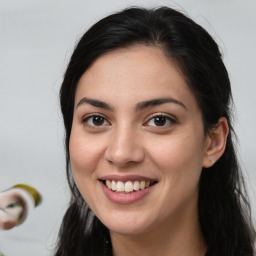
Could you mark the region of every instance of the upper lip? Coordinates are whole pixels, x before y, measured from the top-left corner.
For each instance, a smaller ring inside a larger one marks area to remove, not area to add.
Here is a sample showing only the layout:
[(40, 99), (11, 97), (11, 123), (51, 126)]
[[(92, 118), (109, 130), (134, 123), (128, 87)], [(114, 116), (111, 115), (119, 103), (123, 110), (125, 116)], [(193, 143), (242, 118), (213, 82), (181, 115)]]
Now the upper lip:
[(115, 174), (111, 175), (106, 175), (99, 178), (99, 180), (110, 180), (126, 182), (129, 181), (157, 181), (156, 179), (143, 176), (137, 175), (118, 175)]

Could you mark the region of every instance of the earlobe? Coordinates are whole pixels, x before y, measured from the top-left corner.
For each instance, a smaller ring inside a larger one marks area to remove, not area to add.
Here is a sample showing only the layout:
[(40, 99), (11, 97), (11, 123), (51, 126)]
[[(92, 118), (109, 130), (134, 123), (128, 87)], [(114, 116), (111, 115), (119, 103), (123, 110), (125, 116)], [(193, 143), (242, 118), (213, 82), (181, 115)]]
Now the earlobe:
[(205, 152), (203, 162), (203, 167), (208, 168), (214, 165), (215, 162), (221, 157), (224, 152), (226, 147), (226, 143), (229, 131), (228, 123), (225, 117), (221, 117), (215, 127), (211, 128), (208, 133), (206, 140), (205, 147)]

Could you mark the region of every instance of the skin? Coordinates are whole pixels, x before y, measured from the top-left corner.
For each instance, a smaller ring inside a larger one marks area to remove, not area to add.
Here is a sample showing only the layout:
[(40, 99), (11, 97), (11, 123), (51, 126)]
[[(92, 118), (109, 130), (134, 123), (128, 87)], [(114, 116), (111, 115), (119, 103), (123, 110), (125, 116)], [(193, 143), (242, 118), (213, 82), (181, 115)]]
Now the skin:
[[(208, 135), (204, 132), (201, 112), (193, 94), (189, 89), (182, 74), (158, 47), (138, 46), (113, 51), (98, 58), (84, 74), (79, 81), (75, 97), (74, 115), (70, 140), (70, 155), (73, 174), (76, 184), (83, 197), (97, 217), (109, 228), (113, 247), (114, 256), (123, 255), (204, 255), (206, 248), (199, 226), (197, 205), (198, 199), (198, 185), (202, 167), (209, 167), (220, 157), (224, 150), (228, 129), (226, 120), (221, 118), (217, 126)], [(137, 175), (150, 178), (158, 182), (147, 195), (134, 203), (123, 205), (110, 201), (103, 192), (100, 177), (111, 174), (120, 176)], [(139, 103), (155, 99), (170, 98), (176, 101), (137, 109)], [(108, 105), (110, 109), (94, 106), (82, 99), (86, 97), (103, 102)], [(103, 116), (103, 123), (95, 123), (91, 115)], [(155, 116), (167, 116), (161, 124), (157, 123)]]

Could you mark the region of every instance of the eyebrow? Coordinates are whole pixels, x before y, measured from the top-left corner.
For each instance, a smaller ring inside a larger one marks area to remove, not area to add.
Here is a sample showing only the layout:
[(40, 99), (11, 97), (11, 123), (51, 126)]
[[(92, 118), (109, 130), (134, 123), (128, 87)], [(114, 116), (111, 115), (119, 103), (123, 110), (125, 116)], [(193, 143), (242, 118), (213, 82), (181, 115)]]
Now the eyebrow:
[(149, 107), (161, 105), (167, 103), (172, 103), (176, 104), (180, 106), (186, 110), (187, 110), (187, 107), (182, 102), (172, 98), (157, 98), (152, 100), (144, 101), (142, 102), (137, 104), (135, 109), (136, 111), (140, 111), (144, 109)]
[(86, 103), (96, 107), (105, 109), (109, 110), (113, 110), (113, 107), (112, 107), (106, 103), (102, 101), (94, 99), (86, 98), (87, 97), (83, 98), (78, 102), (78, 103), (76, 107), (76, 108), (80, 106), (81, 105)]
[[(182, 102), (172, 98), (155, 98), (157, 99), (153, 99), (141, 102), (137, 104), (136, 103), (135, 111), (140, 111), (150, 107), (155, 106), (161, 105), (167, 103), (172, 103), (180, 106), (186, 110), (187, 110), (187, 107)], [(106, 103), (102, 101), (94, 99), (92, 99), (84, 97), (78, 103), (76, 107), (76, 108), (83, 104), (89, 104), (95, 107), (106, 109), (111, 111), (115, 110), (113, 109), (115, 108)]]

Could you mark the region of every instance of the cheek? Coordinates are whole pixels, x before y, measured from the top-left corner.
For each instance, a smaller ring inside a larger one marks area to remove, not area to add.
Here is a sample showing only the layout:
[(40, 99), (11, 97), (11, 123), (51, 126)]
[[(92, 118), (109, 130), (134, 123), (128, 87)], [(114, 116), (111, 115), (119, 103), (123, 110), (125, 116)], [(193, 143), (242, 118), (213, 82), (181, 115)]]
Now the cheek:
[(95, 195), (95, 183), (97, 183), (97, 178), (96, 173), (97, 167), (99, 163), (101, 154), (100, 153), (99, 142), (98, 144), (94, 142), (92, 144), (90, 138), (86, 138), (82, 132), (81, 133), (75, 129), (71, 133), (69, 146), (70, 158), (73, 176), (77, 187), (83, 197), (88, 204), (93, 207), (93, 195)]
[(151, 143), (151, 155), (154, 156), (155, 161), (159, 163), (165, 167), (178, 166), (182, 167), (184, 165), (192, 165), (193, 163), (202, 166), (203, 152), (202, 141), (201, 139), (197, 140), (196, 138), (191, 138), (188, 136), (176, 136), (178, 137), (173, 137), (168, 140), (168, 138), (161, 141), (157, 141), (152, 145)]
[(69, 147), (71, 166), (73, 176), (77, 187), (84, 199), (89, 203), (91, 200), (90, 194), (92, 193), (93, 185), (92, 181), (97, 181), (94, 170), (95, 171), (97, 164), (97, 150), (90, 145), (83, 135), (76, 131), (77, 130), (72, 130), (71, 134)]
[(154, 143), (154, 147), (151, 147), (151, 158), (154, 163), (158, 168), (161, 171), (162, 175), (169, 187), (178, 187), (182, 190), (188, 187), (193, 187), (197, 186), (200, 176), (202, 168), (203, 156), (203, 141), (201, 137), (195, 135), (192, 139), (190, 135), (183, 135), (181, 136), (172, 136), (168, 141), (168, 138)]
[(101, 149), (101, 144), (95, 142), (95, 139), (84, 136), (83, 133), (74, 129), (71, 133), (70, 139), (69, 150), (71, 163), (74, 176), (84, 176), (91, 175), (95, 170), (100, 159), (102, 150)]

